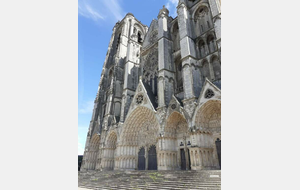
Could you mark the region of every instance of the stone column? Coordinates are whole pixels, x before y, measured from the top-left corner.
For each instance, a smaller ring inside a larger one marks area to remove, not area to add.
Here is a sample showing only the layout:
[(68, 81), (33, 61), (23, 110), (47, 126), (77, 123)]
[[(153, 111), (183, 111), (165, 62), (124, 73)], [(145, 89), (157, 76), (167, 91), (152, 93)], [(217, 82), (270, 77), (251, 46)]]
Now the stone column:
[(200, 165), (203, 167), (205, 165), (204, 160), (204, 153), (201, 149), (200, 153), (202, 154), (199, 155), (200, 159)]
[(136, 156), (135, 163), (135, 170), (138, 170), (138, 156)]
[(146, 167), (145, 165), (145, 170), (148, 170), (148, 146), (146, 146), (145, 149), (145, 159), (146, 163), (145, 161)]
[(189, 150), (186, 146), (186, 139), (185, 142), (184, 147), (185, 145), (184, 149), (185, 151), (186, 165), (186, 170), (189, 170), (189, 161), (188, 152)]
[(200, 167), (201, 169), (202, 165), (201, 152), (199, 149), (199, 154), (197, 155), (198, 163), (198, 164)]
[(194, 166), (195, 161), (194, 156), (195, 156), (194, 151), (191, 151), (190, 155), (191, 157), (191, 166)]
[(133, 85), (132, 80), (138, 81), (138, 66), (136, 60), (132, 55), (134, 51), (138, 50), (141, 47), (137, 42), (135, 38), (131, 38), (131, 34), (133, 33), (133, 27), (134, 21), (129, 19), (129, 23), (127, 23), (129, 30), (128, 32), (124, 33), (128, 33), (128, 37), (127, 35), (121, 35), (123, 36), (122, 40), (122, 44), (126, 44), (126, 48), (122, 48), (122, 52), (120, 50), (121, 58), (126, 58), (124, 66), (124, 81), (123, 90), (122, 101), (120, 118), (120, 122), (124, 122), (128, 110), (131, 102), (130, 96), (133, 96), (135, 93), (136, 84), (138, 84), (139, 83), (134, 84)]
[(213, 156), (213, 152), (211, 151), (209, 151), (210, 162), (210, 166), (213, 167), (214, 166), (214, 162), (212, 161), (214, 161)]
[(203, 142), (203, 134), (201, 132), (199, 136), (200, 136), (200, 147), (204, 147)]
[(207, 166), (210, 166), (209, 151), (208, 150), (206, 153)]
[(197, 61), (195, 47), (195, 45), (192, 36), (191, 23), (190, 13), (189, 15), (188, 9), (184, 1), (180, 1), (178, 6), (177, 9), (179, 26), (180, 40), (181, 54), (182, 60), (181, 58), (183, 71), (184, 93), (184, 99), (188, 99), (195, 98), (193, 83), (192, 72), (190, 67), (192, 63), (196, 63)]
[(197, 154), (195, 156), (196, 162), (195, 166), (199, 166), (200, 164), (199, 163), (199, 159), (200, 151), (198, 149), (196, 152)]
[(136, 161), (135, 160), (137, 159), (133, 159), (133, 169), (137, 168), (136, 167)]
[(215, 146), (213, 153), (214, 165), (217, 169), (218, 168), (220, 167), (219, 164), (218, 159), (219, 159), (217, 155), (217, 151)]
[(207, 150), (205, 150), (204, 155), (204, 166), (207, 167), (208, 166), (208, 162), (207, 155), (207, 153), (208, 155)]
[(212, 52), (210, 50), (209, 44), (207, 44), (207, 39), (205, 39), (203, 40), (205, 45), (204, 46), (204, 52), (205, 50), (204, 54), (205, 53), (204, 57), (205, 57)]
[(221, 7), (220, 0), (209, 0), (209, 3), (212, 15), (214, 17), (220, 14), (221, 14)]
[(209, 0), (210, 9), (212, 14), (212, 19), (214, 26), (216, 36), (216, 40), (217, 46), (219, 50), (219, 55), (221, 58), (221, 50), (220, 52), (221, 44), (221, 4), (220, 0)]
[(158, 77), (159, 81), (158, 86), (159, 90), (158, 95), (158, 101), (159, 107), (163, 107), (167, 104), (168, 104), (171, 99), (171, 97), (174, 92), (174, 88), (168, 88), (168, 90), (166, 90), (166, 88), (173, 84), (167, 79), (173, 78), (174, 81), (175, 77), (174, 73), (174, 68), (172, 65), (172, 46), (173, 42), (170, 38), (170, 34), (168, 29), (169, 21), (168, 23), (169, 14), (169, 10), (164, 7), (160, 11), (157, 18), (158, 18), (158, 40), (159, 38), (158, 45)]
[(212, 63), (210, 57), (208, 58), (209, 68), (210, 75), (211, 77), (211, 81), (214, 81), (215, 77), (213, 68)]

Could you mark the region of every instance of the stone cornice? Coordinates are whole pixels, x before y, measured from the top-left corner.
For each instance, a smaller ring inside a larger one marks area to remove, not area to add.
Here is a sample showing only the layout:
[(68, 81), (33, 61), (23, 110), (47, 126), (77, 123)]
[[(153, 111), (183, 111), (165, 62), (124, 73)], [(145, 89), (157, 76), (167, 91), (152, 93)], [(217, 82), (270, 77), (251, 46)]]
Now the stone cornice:
[[(189, 55), (186, 56), (181, 59), (181, 63), (182, 62), (187, 59), (190, 58), (195, 59), (193, 60), (198, 60), (196, 57)], [(186, 64), (185, 63), (185, 65), (186, 65)], [(183, 67), (184, 67), (184, 66), (183, 65)]]

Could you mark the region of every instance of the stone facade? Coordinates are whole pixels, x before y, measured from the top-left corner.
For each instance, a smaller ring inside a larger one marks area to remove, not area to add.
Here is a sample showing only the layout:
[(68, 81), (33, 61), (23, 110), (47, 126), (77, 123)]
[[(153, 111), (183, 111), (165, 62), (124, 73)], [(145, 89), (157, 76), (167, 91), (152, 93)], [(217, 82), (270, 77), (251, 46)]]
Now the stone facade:
[(164, 6), (159, 12), (157, 18), (152, 21), (149, 28), (129, 13), (114, 26), (102, 72), (97, 95), (95, 100), (93, 113), (89, 128), (81, 170), (181, 170), (220, 169), (221, 149), (221, 29), (221, 0), (179, 0), (177, 8), (178, 17), (173, 18), (169, 16), (169, 12)]

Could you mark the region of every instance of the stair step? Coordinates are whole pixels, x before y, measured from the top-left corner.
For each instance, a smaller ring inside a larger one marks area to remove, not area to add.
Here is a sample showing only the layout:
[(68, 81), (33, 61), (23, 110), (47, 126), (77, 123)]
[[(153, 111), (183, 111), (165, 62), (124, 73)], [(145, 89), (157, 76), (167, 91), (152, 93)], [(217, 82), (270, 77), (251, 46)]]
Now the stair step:
[(107, 189), (111, 190), (116, 189), (147, 189), (151, 190), (164, 189), (186, 189), (219, 190), (221, 189), (221, 170), (202, 170), (200, 171), (94, 171), (78, 172), (78, 181), (79, 187), (90, 189), (100, 189), (102, 190)]

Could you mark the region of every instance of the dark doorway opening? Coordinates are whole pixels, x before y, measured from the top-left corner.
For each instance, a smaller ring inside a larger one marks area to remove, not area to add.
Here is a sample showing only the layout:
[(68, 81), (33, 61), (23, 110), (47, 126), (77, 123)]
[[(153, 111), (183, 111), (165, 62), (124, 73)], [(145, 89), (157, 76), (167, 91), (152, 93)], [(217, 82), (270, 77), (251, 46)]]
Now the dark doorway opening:
[(218, 159), (220, 168), (221, 170), (221, 140), (218, 138), (216, 142), (215, 140), (216, 146)]
[(138, 155), (138, 170), (145, 170), (145, 151), (144, 147), (142, 147), (139, 152)]
[(186, 162), (185, 153), (184, 149), (180, 149), (181, 163), (181, 170), (186, 170)]
[(156, 146), (154, 145), (152, 145), (149, 150), (148, 153), (148, 170), (157, 170), (157, 159), (156, 150)]

